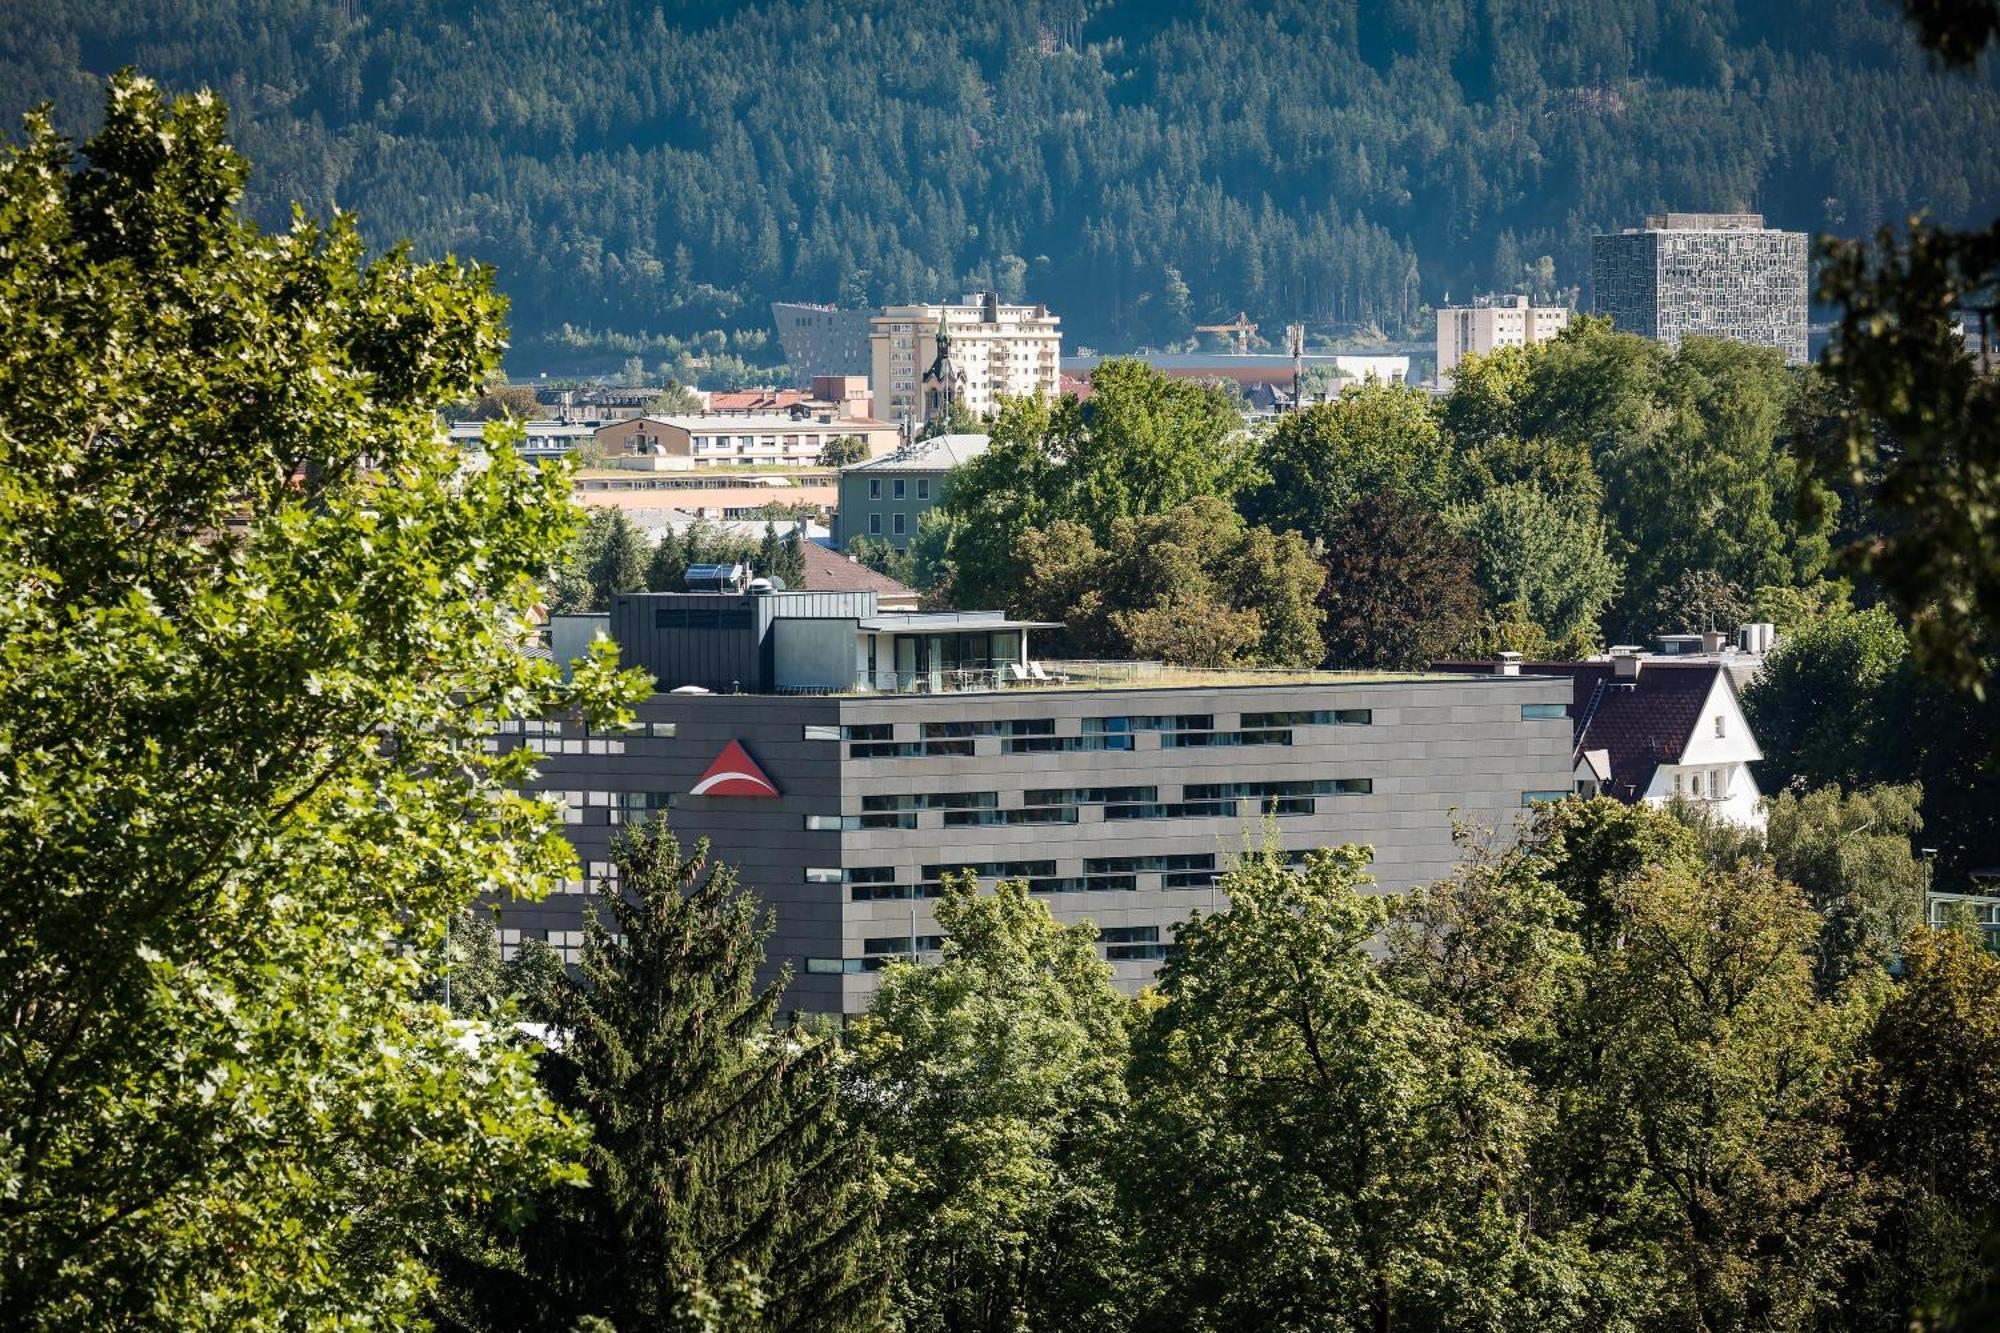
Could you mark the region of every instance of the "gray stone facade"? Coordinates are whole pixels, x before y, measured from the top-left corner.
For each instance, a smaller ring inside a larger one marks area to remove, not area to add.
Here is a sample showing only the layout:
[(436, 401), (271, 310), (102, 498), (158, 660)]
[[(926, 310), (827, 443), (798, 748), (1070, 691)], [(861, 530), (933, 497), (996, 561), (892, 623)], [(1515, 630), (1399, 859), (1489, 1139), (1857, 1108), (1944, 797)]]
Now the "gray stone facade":
[(1807, 239), (1804, 233), (1764, 228), (1760, 214), (1669, 214), (1649, 220), (1648, 227), (1593, 238), (1592, 283), (1595, 312), (1611, 317), (1615, 327), (1676, 347), (1689, 335), (1717, 336), (1782, 350), (1789, 361), (1802, 362), (1807, 358)]
[(872, 310), (844, 310), (828, 305), (777, 302), (772, 305), (774, 325), (797, 387), (806, 387), (815, 375), (867, 376), (870, 372), (870, 339)]
[[(850, 1014), (865, 1008), (881, 963), (910, 947), (931, 953), (938, 933), (929, 900), (943, 868), (971, 866), (1027, 878), (1062, 920), (1095, 922), (1121, 984), (1134, 989), (1153, 976), (1180, 920), (1223, 903), (1211, 881), (1269, 816), (1288, 852), (1352, 842), (1372, 846), (1376, 880), (1391, 892), (1442, 877), (1455, 864), (1454, 821), (1510, 829), (1529, 794), (1563, 794), (1572, 782), (1568, 719), (1523, 716), (1569, 702), (1567, 679), (1499, 676), (1133, 689), (1043, 689), (890, 696), (657, 695), (641, 708), (639, 730), (617, 736), (530, 726), (499, 739), (544, 751), (539, 787), (562, 796), (585, 877), (542, 903), (501, 906), (508, 945), (528, 936), (571, 946), (592, 893), (611, 889), (609, 847), (620, 823), (665, 810), (683, 839), (709, 838), (714, 856), (737, 865), (776, 913), (769, 959), (794, 970), (789, 1006)], [(689, 794), (731, 740), (739, 742), (778, 793), (775, 797)]]

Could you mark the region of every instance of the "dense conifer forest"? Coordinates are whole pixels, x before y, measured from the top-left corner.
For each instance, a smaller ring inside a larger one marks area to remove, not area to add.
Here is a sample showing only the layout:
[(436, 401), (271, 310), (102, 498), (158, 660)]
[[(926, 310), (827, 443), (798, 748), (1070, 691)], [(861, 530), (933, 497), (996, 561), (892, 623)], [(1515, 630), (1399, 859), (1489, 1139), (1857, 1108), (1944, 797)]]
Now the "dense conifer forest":
[(1895, 7), (1864, 0), (1316, 0), (1203, 0), (1172, 6), (1115, 0), (1009, 0), (726, 3), (514, 0), (209, 0), (165, 6), (129, 0), (49, 0), (0, 7), (0, 113), (51, 99), (64, 126), (94, 125), (106, 74), (130, 62), (176, 89), (211, 86), (230, 102), (236, 142), (258, 163), (249, 206), (264, 224), (282, 224), (292, 206), (357, 209), (374, 242), (409, 236), (422, 255), (452, 252), (498, 266), (521, 356), (642, 355), (649, 367), (678, 339), (768, 364), (769, 300), (929, 300), (984, 286), (1057, 307), (1072, 347), (1166, 343), (1242, 308), (1270, 334), (1301, 318), (1319, 335), (1420, 334), (1423, 306), (1485, 288), (1529, 288), (1551, 298), (1587, 283), (1588, 236), (1658, 209), (1756, 208), (1786, 227), (1855, 235), (1921, 210), (1948, 225), (1983, 218), (2000, 195), (2000, 158), (1964, 149), (2000, 136), (2000, 103), (1991, 60), (1970, 75), (1942, 73), (1906, 36)]

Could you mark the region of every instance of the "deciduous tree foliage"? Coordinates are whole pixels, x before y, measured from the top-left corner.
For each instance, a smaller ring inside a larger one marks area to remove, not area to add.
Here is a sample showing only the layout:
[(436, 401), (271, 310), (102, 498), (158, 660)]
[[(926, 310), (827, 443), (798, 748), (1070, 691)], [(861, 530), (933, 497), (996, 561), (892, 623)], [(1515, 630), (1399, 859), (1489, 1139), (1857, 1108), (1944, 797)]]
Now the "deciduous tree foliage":
[(1531, 1106), (1526, 1085), (1497, 1057), (1388, 985), (1366, 946), (1384, 921), (1387, 899), (1362, 892), (1366, 852), (1352, 847), (1311, 853), (1296, 872), (1269, 850), (1253, 853), (1224, 879), (1228, 908), (1187, 921), (1135, 1043), (1126, 1200), (1135, 1218), (1135, 1250), (1149, 1279), (1140, 1326), (1161, 1329), (1434, 1329), (1548, 1326), (1534, 1271), (1546, 1258), (1525, 1234), (1512, 1179), (1521, 1168)]
[[(1902, 236), (1884, 225), (1873, 242), (1829, 240), (1818, 295), (1842, 308), (1840, 321), (1823, 363), (1851, 396), (1840, 431), (1800, 437), (1801, 455), (1826, 476), (1870, 486), (1872, 501), (1890, 522), (1848, 548), (1856, 566), (1880, 579), (1909, 619), (1916, 658), (1925, 669), (1978, 696), (1986, 693), (1995, 668), (1991, 637), (2000, 621), (2000, 380), (1973, 365), (1969, 340), (1955, 325), (1964, 307), (1983, 307), (1989, 320), (2000, 271), (2000, 219), (1979, 230), (1953, 231), (1912, 215)], [(1972, 66), (2000, 28), (1991, 0), (1905, 0), (1923, 45), (1954, 66)], [(1955, 81), (1963, 88), (1982, 77), (1964, 69)]]
[(1018, 583), (1012, 606), (1029, 616), (1062, 622), (1066, 628), (1048, 638), (1064, 652), (1084, 657), (1160, 659), (1176, 665), (1203, 667), (1252, 666), (1310, 667), (1322, 657), (1317, 599), (1325, 575), (1322, 567), (1296, 533), (1274, 538), (1267, 529), (1250, 527), (1221, 500), (1201, 497), (1165, 514), (1116, 521), (1103, 548), (1082, 525), (1064, 520), (1023, 534), (1016, 552)]
[(1239, 415), (1220, 391), (1175, 379), (1134, 361), (1108, 361), (1093, 371), (1091, 398), (1006, 400), (991, 427), (991, 446), (982, 456), (956, 470), (941, 507), (951, 540), (947, 552), (953, 603), (962, 607), (1010, 606), (1017, 577), (1016, 552), (1021, 534), (1061, 519), (1079, 524), (1103, 543), (1117, 521), (1164, 513), (1203, 497), (1231, 497), (1247, 474), (1251, 458)]
[(1329, 667), (1419, 670), (1464, 648), (1478, 629), (1483, 599), (1474, 575), (1477, 551), (1427, 510), (1390, 492), (1373, 492), (1352, 504), (1326, 541), (1327, 579), (1321, 598), (1327, 617), (1322, 631)]
[(858, 1095), (885, 1153), (891, 1187), (890, 1224), (902, 1242), (901, 1308), (907, 1328), (962, 1333), (1001, 1333), (1024, 1328), (1111, 1330), (1126, 1327), (1129, 1278), (1109, 1167), (1111, 1140), (1125, 1113), (1126, 1000), (1112, 985), (1109, 967), (1098, 958), (1091, 924), (1060, 925), (1022, 881), (1002, 882), (992, 894), (980, 895), (970, 877), (953, 877), (934, 906), (945, 935), (943, 960), (933, 967), (898, 963), (887, 969), (872, 1008), (856, 1025)]
[(1600, 618), (1620, 589), (1621, 567), (1610, 554), (1607, 530), (1592, 506), (1556, 500), (1532, 484), (1506, 483), (1485, 490), (1478, 500), (1449, 512), (1449, 525), (1468, 538), (1477, 554), (1477, 576), (1490, 604), (1514, 604), (1553, 641), (1566, 648), (1565, 657), (1581, 657), (1598, 647)]
[(1914, 1326), (1932, 1330), (1970, 1330), (1991, 1319), (2000, 1278), (1991, 1239), (2000, 1217), (2000, 960), (1958, 932), (1923, 930), (1910, 937), (1902, 953), (1902, 979), (1866, 1033), (1849, 1123), (1859, 1154), (1891, 1187), (1889, 1205), (1878, 1222), (1860, 1283), (1869, 1310), (1918, 1313)]
[(1390, 494), (1426, 510), (1442, 510), (1449, 491), (1451, 457), (1429, 395), (1413, 387), (1366, 384), (1327, 402), (1285, 415), (1265, 440), (1258, 461), (1266, 477), (1242, 497), (1246, 516), (1277, 531), (1297, 531), (1312, 539), (1330, 540), (1356, 502), (1374, 494)]
[(225, 141), (222, 104), (207, 95), (171, 102), (142, 78), (113, 82), (101, 132), (77, 152), (38, 116), (23, 145), (0, 154), (0, 646), (0, 1322), (11, 1328), (256, 1328), (385, 1325), (410, 1317), (429, 1282), (418, 1250), (429, 1218), (476, 1199), (508, 1216), (523, 1195), (571, 1174), (572, 1139), (517, 1054), (460, 1039), (417, 991), (452, 917), (476, 894), (537, 897), (574, 862), (546, 806), (514, 793), (526, 759), (483, 752), (498, 719), (574, 707), (605, 718), (633, 692), (592, 658), (570, 684), (523, 653), (535, 584), (575, 525), (561, 470), (537, 473), (497, 442), (488, 468), (467, 474), (435, 428), (436, 404), (476, 392), (499, 356), (501, 306), (484, 272), (388, 254), (369, 261), (349, 219), (267, 236), (236, 213), (247, 168)]
[(1803, 890), (1823, 918), (1815, 972), (1822, 990), (1831, 993), (1856, 975), (1877, 973), (1895, 962), (1905, 943), (1925, 919), (1925, 895), (1931, 883), (1931, 866), (1915, 854), (1912, 841), (1923, 829), (1920, 786), (1874, 786), (1845, 794), (1838, 786), (1817, 787), (1803, 794), (1780, 792), (1768, 807), (1766, 837), (1774, 872)]

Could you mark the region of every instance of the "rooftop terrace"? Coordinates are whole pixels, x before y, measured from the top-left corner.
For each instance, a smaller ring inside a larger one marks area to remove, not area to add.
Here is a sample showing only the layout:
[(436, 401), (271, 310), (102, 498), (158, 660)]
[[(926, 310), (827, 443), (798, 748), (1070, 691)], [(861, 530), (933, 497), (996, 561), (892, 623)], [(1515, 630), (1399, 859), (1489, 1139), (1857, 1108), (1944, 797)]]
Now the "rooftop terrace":
[(982, 692), (1114, 691), (1380, 684), (1432, 681), (1462, 683), (1482, 677), (1450, 672), (1401, 672), (1358, 670), (1175, 667), (1152, 661), (1049, 661), (1029, 662), (1019, 669), (954, 669), (925, 673), (877, 672), (873, 689), (815, 691), (846, 697), (887, 697), (893, 695)]

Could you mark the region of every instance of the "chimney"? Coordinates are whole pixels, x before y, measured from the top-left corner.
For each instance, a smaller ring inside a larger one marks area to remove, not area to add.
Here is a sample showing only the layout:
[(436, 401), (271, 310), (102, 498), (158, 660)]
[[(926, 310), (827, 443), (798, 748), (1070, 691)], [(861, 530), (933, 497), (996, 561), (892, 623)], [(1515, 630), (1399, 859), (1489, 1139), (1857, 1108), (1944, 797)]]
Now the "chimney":
[(1503, 651), (1496, 655), (1498, 659), (1494, 669), (1494, 674), (1501, 676), (1518, 676), (1520, 672), (1521, 653), (1514, 651)]
[(1703, 633), (1702, 640), (1702, 649), (1705, 654), (1714, 654), (1719, 652), (1727, 641), (1728, 636), (1718, 630), (1708, 630)]
[(1635, 645), (1618, 645), (1611, 648), (1609, 653), (1613, 669), (1613, 679), (1632, 683), (1639, 677), (1643, 659), (1642, 649)]

